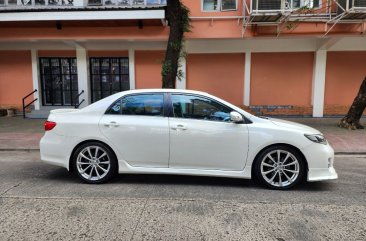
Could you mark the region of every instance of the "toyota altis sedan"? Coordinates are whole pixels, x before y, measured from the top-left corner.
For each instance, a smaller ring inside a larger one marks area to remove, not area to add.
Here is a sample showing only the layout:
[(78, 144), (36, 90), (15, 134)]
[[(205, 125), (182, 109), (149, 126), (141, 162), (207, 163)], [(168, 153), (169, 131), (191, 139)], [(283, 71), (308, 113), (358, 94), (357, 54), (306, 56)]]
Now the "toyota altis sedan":
[(63, 167), (76, 173), (82, 181), (94, 184), (107, 182), (118, 173), (174, 174), (225, 177), (249, 179), (255, 178), (267, 187), (275, 189), (289, 189), (303, 180), (314, 181), (337, 179), (337, 174), (333, 166), (334, 158), (334, 151), (321, 133), (317, 130), (304, 125), (282, 120), (255, 116), (221, 99), (203, 92), (183, 90), (151, 89), (120, 92), (92, 104), (82, 109), (70, 109), (52, 110), (45, 124), (45, 134), (40, 142), (41, 158), (44, 162)]

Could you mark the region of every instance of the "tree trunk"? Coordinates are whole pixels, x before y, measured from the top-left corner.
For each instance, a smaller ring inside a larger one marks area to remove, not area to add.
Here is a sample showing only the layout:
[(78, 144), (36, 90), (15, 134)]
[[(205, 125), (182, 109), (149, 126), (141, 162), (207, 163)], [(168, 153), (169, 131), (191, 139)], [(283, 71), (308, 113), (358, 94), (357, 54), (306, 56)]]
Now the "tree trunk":
[(179, 60), (181, 52), (182, 44), (184, 33), (186, 29), (186, 23), (188, 16), (188, 11), (185, 7), (180, 0), (167, 0), (167, 18), (170, 27), (170, 31), (165, 58), (162, 69), (162, 77), (163, 79), (162, 88), (175, 88), (176, 81), (177, 77), (179, 64)]
[(364, 127), (360, 124), (360, 120), (365, 109), (366, 105), (366, 76), (362, 83), (358, 93), (353, 102), (346, 116), (342, 118), (338, 126), (342, 128), (346, 128), (352, 130), (360, 129), (364, 129)]

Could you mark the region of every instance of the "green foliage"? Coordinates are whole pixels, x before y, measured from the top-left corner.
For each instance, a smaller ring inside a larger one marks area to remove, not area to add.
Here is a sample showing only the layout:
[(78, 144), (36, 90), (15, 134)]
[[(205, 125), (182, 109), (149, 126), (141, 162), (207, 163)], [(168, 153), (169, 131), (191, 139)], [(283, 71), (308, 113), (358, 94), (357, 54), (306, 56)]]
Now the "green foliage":
[(170, 46), (171, 47), (175, 50), (180, 50), (181, 46), (182, 46), (182, 42), (178, 41), (172, 41), (168, 43)]
[(192, 29), (191, 22), (191, 21), (189, 17), (190, 13), (190, 11), (182, 2), (181, 4), (182, 10), (183, 12), (181, 20), (181, 25), (184, 33), (189, 32), (191, 32), (191, 27)]
[(162, 73), (161, 71), (162, 76), (167, 76), (172, 70), (172, 65), (171, 60), (165, 60), (167, 61), (163, 61), (162, 68)]

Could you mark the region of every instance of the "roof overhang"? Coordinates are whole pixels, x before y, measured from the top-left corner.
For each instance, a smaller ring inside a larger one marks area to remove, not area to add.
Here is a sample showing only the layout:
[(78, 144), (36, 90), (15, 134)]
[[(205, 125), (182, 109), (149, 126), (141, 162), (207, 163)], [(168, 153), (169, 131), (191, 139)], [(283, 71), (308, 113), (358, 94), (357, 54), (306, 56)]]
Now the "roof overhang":
[(105, 11), (57, 11), (31, 12), (4, 12), (0, 14), (0, 22), (21, 21), (49, 21), (55, 20), (59, 21), (64, 20), (132, 20), (155, 19), (165, 19), (165, 11), (162, 9), (154, 10), (148, 9), (150, 10), (145, 10), (109, 11), (111, 10)]

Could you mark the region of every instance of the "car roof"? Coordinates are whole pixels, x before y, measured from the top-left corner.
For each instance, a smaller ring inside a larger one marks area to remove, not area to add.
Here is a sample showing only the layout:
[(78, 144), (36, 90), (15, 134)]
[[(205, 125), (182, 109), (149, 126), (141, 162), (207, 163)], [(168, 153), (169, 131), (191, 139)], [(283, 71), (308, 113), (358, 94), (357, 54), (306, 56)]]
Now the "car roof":
[(193, 90), (179, 89), (138, 89), (134, 90), (131, 90), (120, 92), (124, 94), (137, 93), (162, 93), (160, 92), (169, 93), (183, 93), (200, 94), (209, 95), (208, 93), (200, 91)]

